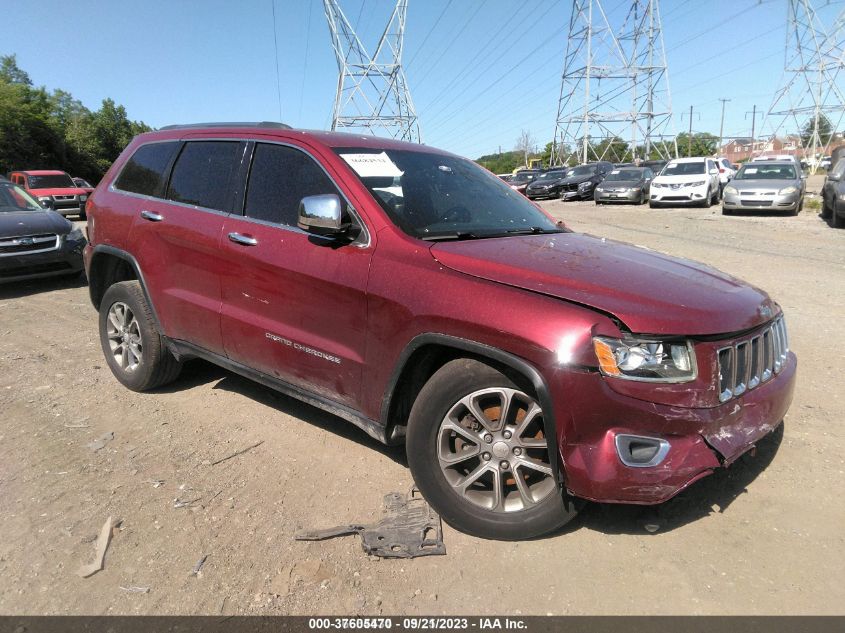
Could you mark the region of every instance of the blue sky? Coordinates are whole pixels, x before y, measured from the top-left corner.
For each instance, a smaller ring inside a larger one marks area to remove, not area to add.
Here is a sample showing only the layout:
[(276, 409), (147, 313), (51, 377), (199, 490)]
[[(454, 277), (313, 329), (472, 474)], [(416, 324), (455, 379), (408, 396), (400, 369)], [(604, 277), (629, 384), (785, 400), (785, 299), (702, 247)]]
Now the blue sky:
[[(279, 120), (279, 111), (274, 54), (272, 0), (221, 1), (149, 0), (134, 3), (42, 0), (36, 3), (10, 3), (0, 27), (0, 54), (14, 53), (37, 85), (65, 89), (93, 110), (108, 96), (125, 106), (130, 117), (157, 127), (173, 123), (222, 120)], [(552, 139), (571, 2), (560, 0), (409, 0), (404, 56), (407, 77), (425, 143), (472, 157), (513, 148), (522, 129), (529, 130), (540, 145)], [(751, 107), (766, 111), (783, 76), (787, 0), (663, 0), (664, 32), (675, 126), (679, 131), (689, 128), (689, 105), (694, 106), (693, 130), (719, 133), (720, 97), (731, 99), (725, 111), (725, 136), (751, 135)], [(330, 125), (337, 71), (321, 0), (275, 0), (282, 120), (296, 127), (324, 129)], [(383, 30), (394, 0), (341, 0), (341, 6), (366, 46), (372, 47)], [(627, 8), (625, 0), (602, 0), (612, 20)], [(840, 6), (819, 7), (819, 15), (831, 25)]]

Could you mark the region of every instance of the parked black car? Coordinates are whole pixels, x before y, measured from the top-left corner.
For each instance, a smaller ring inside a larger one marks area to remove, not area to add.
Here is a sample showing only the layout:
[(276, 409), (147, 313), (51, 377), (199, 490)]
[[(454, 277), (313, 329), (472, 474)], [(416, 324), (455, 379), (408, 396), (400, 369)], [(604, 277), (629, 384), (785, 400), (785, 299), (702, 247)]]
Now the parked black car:
[(8, 181), (0, 181), (0, 283), (58, 275), (78, 275), (83, 269), (82, 252), (87, 240), (80, 229), (74, 229), (73, 224), (58, 213), (44, 208), (25, 190)]
[(668, 162), (668, 160), (647, 160), (641, 162), (639, 166), (642, 167), (646, 167), (650, 168), (655, 176), (660, 174), (662, 170)]
[(525, 169), (517, 172), (511, 179), (508, 184), (509, 184), (511, 188), (525, 195), (528, 184), (541, 172), (534, 170), (529, 170)]
[(836, 228), (845, 228), (845, 158), (841, 158), (836, 162), (826, 176), (822, 190), (822, 217), (827, 219), (831, 227)]
[(537, 175), (528, 185), (525, 191), (525, 195), (529, 198), (533, 200), (541, 198), (554, 198), (559, 197), (561, 189), (561, 183), (566, 178), (567, 168), (553, 168)]
[(626, 202), (638, 204), (642, 204), (648, 199), (653, 172), (648, 167), (623, 167), (612, 170), (603, 181), (595, 189), (594, 198), (597, 204)]
[(613, 170), (613, 164), (607, 161), (591, 162), (567, 169), (557, 188), (556, 195), (563, 200), (584, 199), (592, 199), (596, 185), (604, 180), (607, 174)]

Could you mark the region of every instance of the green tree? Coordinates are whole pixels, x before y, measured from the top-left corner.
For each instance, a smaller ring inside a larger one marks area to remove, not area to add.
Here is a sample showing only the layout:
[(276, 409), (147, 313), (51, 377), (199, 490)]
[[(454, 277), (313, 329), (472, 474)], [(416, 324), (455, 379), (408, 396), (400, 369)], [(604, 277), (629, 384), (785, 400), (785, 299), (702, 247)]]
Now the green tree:
[(687, 133), (679, 133), (676, 138), (679, 156), (710, 156), (716, 154), (718, 142), (718, 137), (712, 134), (704, 132), (693, 133), (692, 137)]
[(0, 57), (0, 81), (7, 83), (13, 83), (27, 86), (31, 86), (32, 82), (29, 76), (26, 72), (19, 68), (17, 64), (16, 55), (13, 54)]
[[(829, 144), (834, 132), (833, 127), (830, 121), (823, 113), (819, 113), (817, 130), (820, 144), (824, 146)], [(815, 117), (809, 119), (802, 129), (801, 134), (802, 143), (804, 147), (811, 147), (814, 134), (816, 127), (816, 122)]]

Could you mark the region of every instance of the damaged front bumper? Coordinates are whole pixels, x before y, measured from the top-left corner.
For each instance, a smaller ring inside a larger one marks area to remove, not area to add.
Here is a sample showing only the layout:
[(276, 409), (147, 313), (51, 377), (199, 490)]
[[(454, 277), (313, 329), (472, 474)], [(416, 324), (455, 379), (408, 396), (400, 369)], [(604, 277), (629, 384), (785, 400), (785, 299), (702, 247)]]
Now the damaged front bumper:
[[(570, 401), (556, 406), (556, 418), (570, 423), (557, 426), (567, 489), (575, 496), (603, 503), (656, 504), (666, 501), (717, 468), (729, 466), (780, 425), (792, 401), (797, 361), (791, 351), (782, 370), (775, 378), (738, 398), (712, 408), (683, 408), (646, 402), (613, 391), (599, 375), (594, 373), (574, 373), (566, 377), (564, 388), (570, 393), (577, 393), (583, 405)], [(632, 436), (635, 450), (642, 450), (645, 456), (640, 464), (625, 463), (624, 449), (630, 449)], [(655, 458), (652, 466), (648, 459), (651, 455)], [(654, 450), (649, 449), (649, 442), (654, 443)]]

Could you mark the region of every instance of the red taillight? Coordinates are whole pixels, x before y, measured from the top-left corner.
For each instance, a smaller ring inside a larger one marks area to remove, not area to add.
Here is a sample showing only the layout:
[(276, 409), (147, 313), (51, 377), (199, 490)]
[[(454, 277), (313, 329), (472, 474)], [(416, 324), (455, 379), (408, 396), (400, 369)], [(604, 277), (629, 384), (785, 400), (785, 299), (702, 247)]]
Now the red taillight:
[(720, 168), (719, 171), (719, 173), (725, 173), (725, 169), (724, 168)]

